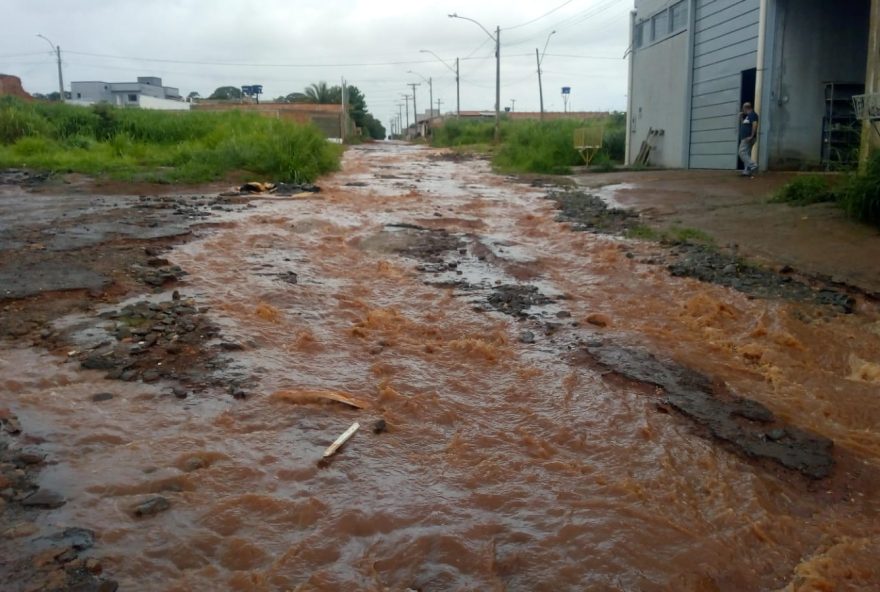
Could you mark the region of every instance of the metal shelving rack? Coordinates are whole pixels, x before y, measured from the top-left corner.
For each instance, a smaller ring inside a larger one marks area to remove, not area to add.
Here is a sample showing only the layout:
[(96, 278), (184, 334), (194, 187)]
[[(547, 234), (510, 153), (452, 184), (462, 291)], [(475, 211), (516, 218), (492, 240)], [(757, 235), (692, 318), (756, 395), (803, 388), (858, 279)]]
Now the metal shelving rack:
[(862, 122), (857, 118), (853, 104), (853, 97), (864, 93), (865, 85), (860, 83), (825, 82), (825, 114), (823, 118), (821, 156), (823, 168), (827, 171), (854, 168), (857, 164), (862, 126)]

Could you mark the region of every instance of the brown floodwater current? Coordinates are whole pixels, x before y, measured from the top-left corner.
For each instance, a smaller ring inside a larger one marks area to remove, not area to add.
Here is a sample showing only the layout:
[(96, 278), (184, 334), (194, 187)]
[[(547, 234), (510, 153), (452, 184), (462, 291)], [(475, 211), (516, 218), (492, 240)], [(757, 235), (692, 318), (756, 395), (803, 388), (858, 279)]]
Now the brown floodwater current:
[[(431, 149), (383, 143), (347, 151), (342, 172), (321, 181), (324, 191), (313, 199), (264, 199), (169, 253), (168, 258), (190, 272), (181, 291), (196, 298), (227, 336), (245, 347), (230, 354), (235, 370), (252, 376), (244, 402), (221, 392), (202, 392), (178, 402), (162, 386), (109, 381), (49, 353), (7, 346), (0, 350), (0, 404), (16, 411), (26, 433), (42, 439), (52, 461), (40, 474), (40, 484), (65, 494), (67, 505), (39, 515), (42, 530), (72, 525), (95, 529), (104, 569), (125, 590), (384, 590), (665, 591), (878, 590), (880, 574), (880, 321), (869, 303), (852, 316), (810, 305), (755, 299), (725, 288), (670, 276), (664, 267), (627, 258), (623, 239), (576, 232), (559, 222), (544, 191), (491, 174), (487, 162), (439, 160)], [(688, 419), (659, 405), (662, 394), (603, 372), (573, 354), (578, 341), (599, 338), (641, 347), (708, 375), (741, 395), (759, 401), (790, 424), (833, 439), (836, 464), (831, 478), (815, 481), (767, 462), (747, 459), (707, 437)], [(424, 273), (422, 261), (399, 255), (398, 223), (445, 229), (463, 240), (458, 272)], [(523, 321), (482, 307), (495, 284), (528, 283), (556, 301), (532, 311), (542, 318)], [(131, 517), (130, 506), (156, 492), (171, 500), (171, 510), (142, 520)], [(324, 449), (356, 420), (362, 427), (327, 467), (317, 466)], [(366, 402), (361, 410), (313, 396), (327, 391)], [(95, 392), (113, 392), (115, 398), (98, 406), (90, 400)], [(298, 284), (279, 282), (273, 273), (296, 272)], [(384, 417), (388, 431), (374, 435), (372, 425)], [(521, 343), (522, 331), (532, 331), (535, 343)], [(486, 289), (456, 287), (455, 278)]]

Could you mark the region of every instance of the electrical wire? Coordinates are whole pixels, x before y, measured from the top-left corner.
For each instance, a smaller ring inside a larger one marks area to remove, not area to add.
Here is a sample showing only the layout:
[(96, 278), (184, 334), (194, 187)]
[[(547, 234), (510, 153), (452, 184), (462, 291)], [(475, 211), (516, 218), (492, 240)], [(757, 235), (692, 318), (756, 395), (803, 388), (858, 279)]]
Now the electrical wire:
[(575, 1), (573, 0), (567, 0), (567, 1), (549, 11), (538, 17), (526, 22), (513, 26), (502, 28), (502, 30), (508, 31), (517, 29), (528, 26), (545, 18), (553, 14), (568, 5)]

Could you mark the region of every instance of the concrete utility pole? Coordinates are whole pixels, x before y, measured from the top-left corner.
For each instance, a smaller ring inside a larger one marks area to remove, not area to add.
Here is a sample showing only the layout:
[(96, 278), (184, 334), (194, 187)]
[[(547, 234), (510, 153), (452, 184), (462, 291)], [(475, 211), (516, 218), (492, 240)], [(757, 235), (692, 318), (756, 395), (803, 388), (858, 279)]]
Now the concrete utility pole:
[(456, 114), (460, 117), (460, 73), (459, 67), (460, 59), (456, 58), (454, 68), (446, 62), (435, 53), (433, 51), (422, 49), (419, 53), (429, 53), (455, 74), (456, 88)]
[(430, 99), (429, 108), (429, 112), (428, 114), (430, 118), (431, 113), (430, 112), (433, 108), (434, 101), (433, 100), (433, 88), (432, 77), (426, 78), (420, 74), (411, 70), (407, 72), (418, 76), (429, 85), (429, 101)]
[(516, 99), (511, 99), (511, 112), (515, 112), (515, 107)]
[(44, 39), (50, 46), (56, 54), (57, 60), (58, 79), (59, 85), (60, 101), (65, 103), (65, 94), (63, 81), (61, 51), (60, 46), (56, 46), (51, 40), (39, 33), (37, 37)]
[(500, 140), (500, 108), (501, 110), (500, 96), (500, 26), (496, 28), (496, 32), (494, 36), (479, 22), (471, 18), (459, 16), (456, 12), (447, 16), (451, 17), (466, 20), (474, 23), (482, 29), (496, 45), (496, 89), (495, 112), (495, 127), (494, 138), (497, 144)]
[(555, 30), (548, 35), (543, 52), (539, 53), (538, 47), (536, 50), (537, 68), (539, 87), (540, 109), (540, 115), (542, 121), (544, 118), (544, 107), (542, 81), (542, 62), (551, 38), (556, 32)]
[(403, 114), (402, 110), (403, 106), (402, 102), (397, 104), (398, 110), (398, 135), (401, 135), (402, 130), (403, 118)]
[(437, 112), (438, 118), (441, 114), (441, 105), (443, 102), (439, 97), (436, 102), (437, 102)]
[(418, 116), (416, 104), (416, 89), (421, 83), (410, 83), (408, 84), (412, 89), (413, 110), (414, 118), (414, 123), (416, 126), (416, 131), (418, 134)]
[(342, 118), (342, 139), (343, 143), (346, 140), (348, 123), (348, 119), (346, 111), (346, 91), (345, 78), (342, 79), (341, 94)]
[(401, 95), (405, 100), (406, 104), (406, 129), (408, 129), (410, 124), (409, 121), (409, 101), (411, 97), (407, 94)]

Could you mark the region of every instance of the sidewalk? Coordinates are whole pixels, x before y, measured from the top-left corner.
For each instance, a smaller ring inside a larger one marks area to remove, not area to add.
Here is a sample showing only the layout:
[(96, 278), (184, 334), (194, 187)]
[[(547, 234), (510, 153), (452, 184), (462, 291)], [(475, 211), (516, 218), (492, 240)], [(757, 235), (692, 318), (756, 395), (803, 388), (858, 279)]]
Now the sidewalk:
[(593, 189), (612, 206), (635, 209), (641, 213), (645, 224), (657, 228), (682, 227), (699, 229), (711, 235), (719, 245), (738, 244), (742, 255), (775, 266), (789, 265), (803, 273), (827, 277), (875, 293), (880, 293), (880, 230), (848, 220), (842, 211), (830, 203), (801, 207), (767, 202), (774, 191), (796, 176), (796, 173), (767, 173), (749, 180), (729, 171), (647, 171), (574, 176), (577, 186)]

